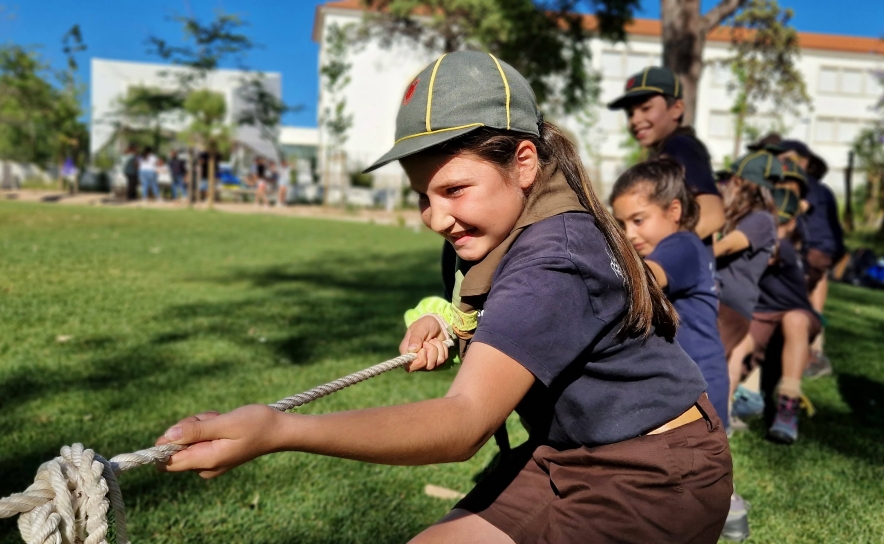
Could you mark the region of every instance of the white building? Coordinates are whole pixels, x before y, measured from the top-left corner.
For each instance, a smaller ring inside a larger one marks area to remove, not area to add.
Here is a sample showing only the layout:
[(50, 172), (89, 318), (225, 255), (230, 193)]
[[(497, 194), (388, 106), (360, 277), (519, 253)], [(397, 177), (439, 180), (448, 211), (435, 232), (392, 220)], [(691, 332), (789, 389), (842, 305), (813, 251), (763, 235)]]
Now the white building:
[[(174, 74), (185, 72), (184, 68), (168, 65), (99, 59), (93, 58), (91, 62), (91, 98), (90, 153), (94, 154), (103, 148), (114, 135), (116, 119), (114, 115), (119, 99), (127, 94), (129, 89), (135, 87), (148, 87), (175, 90)], [(219, 69), (207, 74), (206, 87), (225, 96), (227, 107), (225, 123), (232, 126), (237, 115), (246, 106), (239, 92), (244, 86), (244, 80), (249, 74), (243, 71)], [(234, 133), (234, 140), (259, 154), (276, 159), (276, 153), (273, 143), (264, 140), (255, 126), (237, 126)], [(281, 74), (273, 72), (263, 72), (263, 84), (267, 90), (280, 99), (282, 95)], [(183, 116), (173, 115), (163, 120), (164, 129), (177, 132), (184, 129), (188, 121)]]
[[(749, 123), (763, 130), (779, 128), (789, 137), (803, 140), (829, 163), (830, 171), (825, 180), (838, 193), (843, 192), (843, 173), (850, 144), (860, 129), (876, 117), (873, 107), (884, 91), (874, 73), (884, 70), (884, 42), (870, 38), (800, 33), (801, 56), (799, 66), (804, 76), (813, 107), (796, 118), (780, 120), (764, 107)], [(438, 55), (409, 42), (402, 42), (387, 49), (371, 43), (350, 52), (351, 82), (344, 92), (353, 121), (345, 146), (351, 171), (370, 164), (393, 144), (395, 118), (403, 91), (416, 74)], [(731, 76), (728, 68), (716, 68), (713, 61), (728, 55), (730, 36), (728, 30), (719, 28), (710, 35), (704, 53), (707, 66), (700, 84), (699, 97), (694, 125), (699, 137), (707, 144), (716, 167), (733, 154), (733, 118), (729, 111), (734, 100), (727, 84)], [(659, 64), (661, 57), (661, 23), (655, 20), (637, 20), (627, 27), (628, 43), (614, 44), (597, 39), (591, 41), (592, 65), (601, 75), (601, 103), (605, 104), (622, 93), (626, 78), (646, 66)], [(577, 137), (589, 171), (604, 195), (624, 167), (624, 142), (628, 140), (623, 112), (609, 112), (603, 105), (599, 108), (597, 125), (588, 127), (573, 117), (555, 120)], [(317, 8), (313, 37), (320, 45), (319, 66), (325, 61), (324, 31), (331, 25), (359, 24), (363, 15), (360, 0), (341, 0)], [(397, 186), (404, 181), (401, 169), (396, 162), (377, 171), (374, 185), (382, 187)], [(319, 112), (327, 106), (328, 99), (320, 84)], [(321, 125), (319, 131), (320, 148), (328, 139)], [(854, 179), (861, 183), (863, 174), (856, 173)], [(594, 24), (594, 18), (586, 16), (587, 25)]]

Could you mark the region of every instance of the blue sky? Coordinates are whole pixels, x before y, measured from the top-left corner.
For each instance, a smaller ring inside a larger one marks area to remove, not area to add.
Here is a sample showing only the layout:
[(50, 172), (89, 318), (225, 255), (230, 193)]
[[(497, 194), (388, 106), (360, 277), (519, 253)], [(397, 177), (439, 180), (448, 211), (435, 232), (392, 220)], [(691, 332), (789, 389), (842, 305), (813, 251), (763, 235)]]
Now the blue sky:
[[(89, 49), (80, 54), (80, 79), (88, 84), (90, 75), (88, 58), (94, 57), (121, 60), (152, 62), (157, 60), (147, 53), (145, 42), (149, 36), (155, 35), (177, 44), (180, 38), (180, 26), (167, 19), (174, 14), (195, 15), (208, 22), (217, 8), (240, 15), (251, 24), (246, 31), (254, 41), (264, 46), (251, 52), (246, 61), (252, 69), (274, 71), (282, 73), (284, 98), (287, 103), (304, 105), (301, 111), (287, 115), (283, 122), (289, 125), (316, 126), (316, 100), (318, 92), (317, 47), (311, 37), (315, 8), (324, 0), (164, 0), (154, 1), (110, 0), (14, 0), (10, 2), (0, 0), (0, 43), (15, 43), (23, 45), (39, 45), (44, 58), (54, 66), (62, 67), (61, 37), (74, 23), (80, 26)], [(839, 0), (835, 11), (830, 0), (780, 0), (795, 11), (794, 24), (801, 31), (876, 37), (884, 36), (884, 8), (879, 7), (882, 0)], [(638, 16), (652, 18), (659, 17), (659, 1), (642, 0), (643, 10)], [(713, 5), (715, 1), (703, 0), (704, 11)]]

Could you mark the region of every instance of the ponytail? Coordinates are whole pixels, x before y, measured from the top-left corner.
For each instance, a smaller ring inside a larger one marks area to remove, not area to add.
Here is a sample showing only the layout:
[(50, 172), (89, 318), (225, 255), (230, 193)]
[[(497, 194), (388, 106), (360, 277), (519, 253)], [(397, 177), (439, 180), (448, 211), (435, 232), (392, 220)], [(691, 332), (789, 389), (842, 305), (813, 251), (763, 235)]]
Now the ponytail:
[(516, 150), (520, 142), (527, 140), (533, 143), (537, 149), (542, 171), (546, 165), (555, 162), (584, 208), (592, 214), (610, 249), (614, 260), (622, 273), (628, 310), (622, 327), (618, 334), (622, 338), (633, 336), (648, 337), (654, 330), (669, 340), (674, 338), (678, 323), (676, 312), (664, 295), (650, 270), (628, 241), (614, 219), (595, 194), (576, 148), (555, 125), (544, 121), (540, 126), (540, 138), (526, 134), (487, 128), (478, 129), (459, 138), (441, 144), (432, 152), (450, 155), (461, 153), (472, 153), (494, 164), (504, 173), (509, 173), (515, 159)]
[(595, 193), (575, 147), (554, 124), (544, 122), (540, 129), (541, 145), (537, 146), (542, 162), (555, 161), (582, 204), (593, 216), (623, 274), (628, 310), (623, 326), (619, 332), (620, 337), (635, 336), (648, 337), (654, 328), (669, 340), (673, 339), (679, 322), (676, 312), (664, 295), (650, 270), (629, 242), (613, 217), (603, 205)]

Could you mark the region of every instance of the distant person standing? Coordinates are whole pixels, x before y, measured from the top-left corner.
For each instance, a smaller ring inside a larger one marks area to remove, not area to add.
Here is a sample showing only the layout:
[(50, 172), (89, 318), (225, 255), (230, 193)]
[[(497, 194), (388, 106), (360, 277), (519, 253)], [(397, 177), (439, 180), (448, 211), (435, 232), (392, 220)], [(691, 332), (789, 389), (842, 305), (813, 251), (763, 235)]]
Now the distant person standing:
[(136, 149), (134, 145), (129, 145), (122, 157), (122, 161), (123, 173), (126, 179), (126, 199), (131, 201), (138, 199), (139, 171), (139, 158)]
[(285, 158), (280, 160), (280, 165), (278, 169), (278, 188), (277, 207), (286, 205), (288, 196), (288, 193), (291, 186), (291, 171), (289, 164)]
[(158, 203), (161, 199), (158, 181), (158, 158), (154, 153), (152, 148), (148, 146), (144, 150), (138, 162), (138, 169), (142, 190), (142, 200), (146, 203), (148, 199), (149, 192), (154, 191), (155, 199)]
[(181, 158), (177, 150), (173, 150), (170, 155), (169, 165), (169, 169), (172, 181), (172, 196), (173, 200), (178, 200), (179, 191), (182, 197), (187, 197), (187, 191), (186, 179), (187, 175), (187, 166), (186, 161)]

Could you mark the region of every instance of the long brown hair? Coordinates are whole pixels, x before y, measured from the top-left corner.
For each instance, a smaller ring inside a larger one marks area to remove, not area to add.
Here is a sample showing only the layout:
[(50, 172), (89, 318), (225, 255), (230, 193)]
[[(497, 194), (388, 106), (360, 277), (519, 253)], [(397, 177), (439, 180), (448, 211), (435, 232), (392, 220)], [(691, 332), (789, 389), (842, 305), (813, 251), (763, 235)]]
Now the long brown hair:
[(677, 199), (681, 205), (681, 216), (679, 220), (679, 229), (685, 231), (693, 231), (699, 221), (700, 209), (692, 190), (685, 184), (685, 170), (682, 165), (670, 157), (665, 155), (636, 164), (628, 169), (616, 180), (608, 201), (612, 205), (616, 199), (625, 194), (642, 191), (649, 201), (666, 210)]
[(556, 126), (544, 121), (540, 126), (540, 137), (519, 133), (483, 128), (441, 145), (433, 151), (447, 154), (472, 153), (498, 166), (501, 170), (509, 172), (512, 168), (519, 143), (526, 140), (531, 141), (537, 149), (541, 167), (538, 172), (538, 177), (546, 165), (555, 162), (576, 194), (582, 206), (593, 215), (623, 275), (628, 307), (626, 318), (619, 332), (619, 337), (636, 336), (648, 337), (653, 330), (670, 340), (674, 337), (678, 324), (678, 318), (674, 309), (664, 295), (649, 269), (628, 241), (612, 216), (597, 197), (575, 147)]
[(770, 213), (773, 217), (777, 216), (775, 203), (769, 189), (753, 182), (734, 175), (726, 184), (723, 192), (725, 223), (722, 233), (726, 235), (734, 230), (739, 222), (750, 213), (756, 211), (765, 211)]

